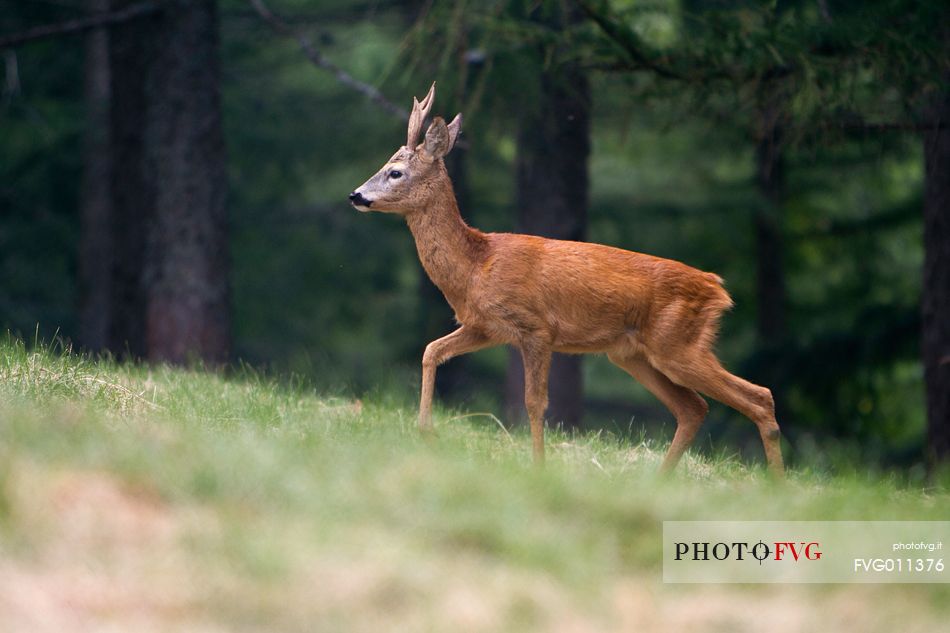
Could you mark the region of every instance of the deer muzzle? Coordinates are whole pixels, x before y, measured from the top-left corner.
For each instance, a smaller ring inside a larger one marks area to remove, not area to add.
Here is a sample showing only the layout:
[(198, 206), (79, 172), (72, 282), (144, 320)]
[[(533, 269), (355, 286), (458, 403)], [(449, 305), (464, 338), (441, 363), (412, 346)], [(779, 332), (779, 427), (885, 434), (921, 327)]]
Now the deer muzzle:
[(354, 191), (348, 197), (352, 205), (357, 209), (361, 211), (367, 211), (373, 202), (365, 198), (361, 193)]

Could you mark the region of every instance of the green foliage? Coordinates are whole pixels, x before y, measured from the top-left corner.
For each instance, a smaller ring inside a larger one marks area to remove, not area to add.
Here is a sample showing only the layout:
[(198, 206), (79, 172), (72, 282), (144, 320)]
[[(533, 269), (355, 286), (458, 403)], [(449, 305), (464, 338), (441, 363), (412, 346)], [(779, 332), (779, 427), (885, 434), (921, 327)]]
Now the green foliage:
[[(27, 334), (32, 333), (41, 319), (43, 335), (52, 336), (58, 327), (71, 332), (76, 327), (73, 305), (75, 298), (74, 263), (78, 225), (75, 209), (77, 204), (81, 163), (80, 144), (83, 111), (81, 97), (81, 45), (71, 40), (67, 43), (39, 42), (26, 53), (11, 51), (5, 53), (4, 86), (0, 92), (0, 226), (0, 324)], [(0, 33), (24, 28), (39, 13), (33, 3), (0, 3)]]
[[(274, 0), (267, 3), (308, 36), (325, 55), (405, 107), (435, 79), (439, 80), (438, 114), (465, 113), (466, 219), (483, 230), (510, 231), (514, 222), (515, 135), (521, 105), (534, 97), (524, 87), (542, 66), (577, 61), (591, 71), (594, 107), (589, 239), (680, 260), (723, 275), (738, 305), (725, 321), (720, 347), (728, 366), (749, 377), (773, 361), (755, 338), (755, 248), (752, 218), (762, 201), (754, 185), (755, 116), (764, 83), (781, 81), (789, 112), (788, 195), (784, 208), (790, 339), (783, 349), (790, 419), (782, 421), (794, 459), (808, 459), (814, 448), (838, 443), (883, 466), (920, 464), (924, 436), (916, 316), (919, 293), (921, 146), (912, 133), (855, 131), (866, 122), (909, 121), (945, 59), (936, 39), (942, 3), (876, 2), (583, 2), (604, 18), (602, 24), (588, 16), (554, 28), (569, 3), (528, 1), (351, 3), (340, 0)], [(309, 63), (293, 41), (276, 36), (242, 0), (221, 0), (222, 88), (229, 164), (235, 358), (254, 366), (294, 372), (337, 394), (398, 393), (399, 403), (415, 401), (426, 309), (417, 290), (420, 271), (408, 232), (395, 218), (356, 214), (346, 203), (346, 194), (376, 170), (404, 138), (404, 125)], [(0, 326), (29, 335), (75, 337), (75, 282), (81, 130), (81, 36), (28, 44), (16, 50), (21, 92), (0, 99)], [(604, 358), (587, 360), (588, 426), (667, 439), (673, 420)], [(498, 413), (505, 362), (497, 351), (476, 354), (460, 404), (477, 402)], [(76, 16), (72, 5), (0, 1), (0, 31), (7, 33)], [(757, 456), (760, 446), (748, 423), (716, 407), (700, 446), (736, 446)], [(819, 4), (828, 5), (832, 21), (821, 16)]]

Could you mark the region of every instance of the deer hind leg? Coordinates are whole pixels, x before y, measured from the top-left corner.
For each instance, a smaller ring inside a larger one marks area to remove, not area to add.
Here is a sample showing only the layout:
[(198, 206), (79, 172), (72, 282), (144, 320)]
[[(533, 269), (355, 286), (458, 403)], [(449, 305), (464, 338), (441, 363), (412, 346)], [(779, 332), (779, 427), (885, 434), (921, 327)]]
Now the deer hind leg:
[(657, 367), (675, 383), (702, 393), (740, 412), (756, 424), (763, 444), (768, 465), (773, 475), (780, 478), (785, 476), (780, 442), (781, 432), (775, 417), (774, 400), (769, 389), (756, 385), (730, 373), (722, 367), (717, 358), (709, 350), (698, 350), (691, 354), (680, 355), (672, 359), (655, 358)]
[(491, 346), (493, 342), (481, 333), (463, 325), (453, 332), (428, 344), (423, 355), (422, 366), (422, 383), (419, 414), (419, 428), (423, 431), (431, 431), (432, 427), (431, 418), (431, 408), (434, 391), (435, 376), (438, 365), (456, 356)]
[(521, 350), (525, 373), (525, 404), (529, 419), (532, 441), (533, 456), (535, 463), (540, 464), (544, 463), (544, 414), (548, 404), (548, 381), (551, 359), (551, 350), (543, 346), (531, 344), (523, 344)]
[(675, 469), (683, 454), (691, 444), (708, 412), (708, 404), (696, 391), (676, 384), (641, 357), (623, 357), (608, 353), (609, 360), (623, 369), (655, 396), (672, 412), (676, 419), (677, 427), (672, 441), (660, 468), (661, 473), (668, 473)]

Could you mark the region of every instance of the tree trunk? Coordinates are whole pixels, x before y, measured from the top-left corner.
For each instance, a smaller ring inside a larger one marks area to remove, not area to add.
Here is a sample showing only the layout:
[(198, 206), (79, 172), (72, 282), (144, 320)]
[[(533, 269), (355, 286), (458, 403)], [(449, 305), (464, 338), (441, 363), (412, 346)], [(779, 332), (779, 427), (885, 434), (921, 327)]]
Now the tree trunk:
[(756, 248), (756, 287), (758, 304), (757, 323), (757, 332), (761, 343), (768, 347), (784, 339), (786, 332), (786, 293), (783, 257), (784, 247), (782, 224), (782, 206), (784, 195), (784, 166), (779, 145), (781, 133), (779, 128), (772, 128), (772, 132), (758, 143), (756, 154), (757, 170), (757, 185), (762, 201), (755, 214), (754, 221)]
[[(110, 94), (109, 37), (107, 28), (97, 28), (86, 34), (84, 69), (84, 100), (86, 108), (86, 125), (83, 142), (83, 166), (80, 208), (80, 236), (78, 270), (79, 284), (79, 342), (86, 349), (97, 352), (108, 348), (111, 323), (112, 232), (111, 201)], [(90, 12), (106, 12), (109, 8), (109, 0), (87, 0), (86, 5)]]
[[(586, 237), (588, 190), (588, 158), (590, 151), (590, 92), (587, 76), (577, 67), (567, 66), (541, 72), (538, 105), (522, 117), (518, 142), (517, 173), (518, 231), (564, 240), (582, 240)], [(582, 356), (555, 354), (551, 367), (549, 381), (549, 408), (546, 416), (551, 422), (569, 427), (579, 427), (583, 413)], [(508, 374), (506, 385), (506, 412), (509, 420), (524, 418), (524, 382), (522, 362), (517, 349), (509, 352)]]
[(183, 363), (194, 358), (214, 363), (227, 359), (230, 333), (228, 273), (225, 154), (221, 124), (217, 46), (217, 13), (215, 0), (179, 0), (171, 3), (155, 18), (140, 19), (113, 29), (110, 56), (113, 71), (112, 128), (115, 165), (113, 183), (113, 232), (115, 243), (112, 286), (113, 321), (110, 348), (157, 361)]
[[(153, 184), (147, 172), (144, 159), (146, 147), (144, 131), (151, 107), (146, 94), (145, 81), (155, 58), (157, 43), (156, 32), (157, 16), (130, 21), (111, 29), (109, 36), (109, 52), (111, 83), (111, 133), (110, 144), (112, 151), (111, 222), (112, 250), (108, 348), (119, 357), (129, 356), (137, 358), (145, 356), (145, 298), (143, 276), (146, 241), (146, 229), (154, 214)], [(120, 8), (132, 4), (135, 0), (113, 0), (111, 8)]]
[(924, 246), (925, 252), (922, 295), (922, 359), (924, 367), (928, 428), (928, 456), (931, 467), (950, 461), (950, 130), (946, 126), (950, 120), (950, 93), (944, 92), (932, 109), (930, 118), (941, 126), (925, 133), (923, 146), (925, 171), (924, 194)]
[(785, 174), (782, 131), (783, 116), (781, 91), (775, 90), (767, 98), (760, 114), (756, 152), (756, 182), (761, 201), (754, 214), (754, 232), (756, 255), (756, 288), (757, 314), (756, 329), (761, 361), (756, 372), (756, 380), (771, 390), (775, 399), (777, 416), (782, 419), (785, 413), (784, 376), (782, 359), (787, 337), (786, 307), (787, 301), (784, 260), (783, 209), (785, 194)]
[(152, 106), (146, 129), (147, 150), (145, 155), (148, 172), (154, 179), (155, 210), (146, 245), (145, 285), (146, 289), (146, 342), (149, 360), (183, 363), (192, 358), (221, 363), (227, 359), (230, 339), (226, 193), (227, 181), (219, 89), (218, 26), (215, 0), (195, 0), (176, 3), (161, 15), (155, 35), (160, 42), (145, 89)]

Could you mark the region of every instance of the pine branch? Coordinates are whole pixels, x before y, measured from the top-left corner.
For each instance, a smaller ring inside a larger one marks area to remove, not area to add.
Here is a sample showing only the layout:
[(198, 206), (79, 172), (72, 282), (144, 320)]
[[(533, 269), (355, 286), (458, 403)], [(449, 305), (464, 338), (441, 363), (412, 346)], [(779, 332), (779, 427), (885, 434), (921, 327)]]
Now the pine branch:
[(806, 230), (790, 233), (789, 238), (795, 240), (809, 240), (819, 238), (845, 238), (860, 234), (887, 230), (903, 226), (916, 221), (920, 222), (921, 212), (921, 200), (914, 199), (909, 202), (865, 218), (832, 220), (821, 223)]
[(148, 0), (119, 10), (96, 14), (70, 20), (55, 24), (40, 26), (15, 34), (0, 37), (0, 49), (9, 48), (37, 40), (83, 32), (92, 29), (119, 24), (156, 13), (163, 9), (164, 0)]
[(938, 130), (944, 130), (950, 128), (950, 121), (916, 122), (902, 122), (898, 121), (890, 122), (874, 122), (852, 121), (840, 123), (834, 121), (830, 121), (822, 125), (823, 127), (848, 131), (867, 132), (905, 131), (914, 132), (924, 132)]
[(626, 69), (633, 70), (649, 70), (664, 78), (673, 79), (686, 79), (683, 75), (658, 59), (652, 54), (647, 52), (645, 45), (634, 31), (618, 20), (612, 19), (608, 14), (605, 6), (595, 7), (593, 2), (586, 0), (577, 0), (577, 4), (585, 15), (590, 19), (603, 31), (605, 35), (622, 49), (630, 59)]
[(647, 44), (622, 20), (611, 14), (606, 2), (595, 0), (574, 0), (583, 13), (600, 28), (604, 35), (624, 52), (626, 59), (620, 60), (606, 69), (612, 71), (640, 72), (645, 70), (665, 79), (696, 83), (703, 83), (715, 80), (724, 80), (735, 79), (730, 69), (723, 67), (713, 67), (699, 59), (687, 56), (674, 57), (667, 55), (662, 55), (650, 50)]
[(404, 120), (409, 118), (409, 112), (396, 105), (386, 98), (378, 89), (371, 85), (355, 78), (323, 55), (307, 37), (298, 32), (277, 16), (264, 4), (263, 0), (248, 0), (258, 14), (276, 33), (293, 39), (297, 42), (307, 59), (316, 66), (333, 74), (339, 82), (362, 94), (391, 114)]

